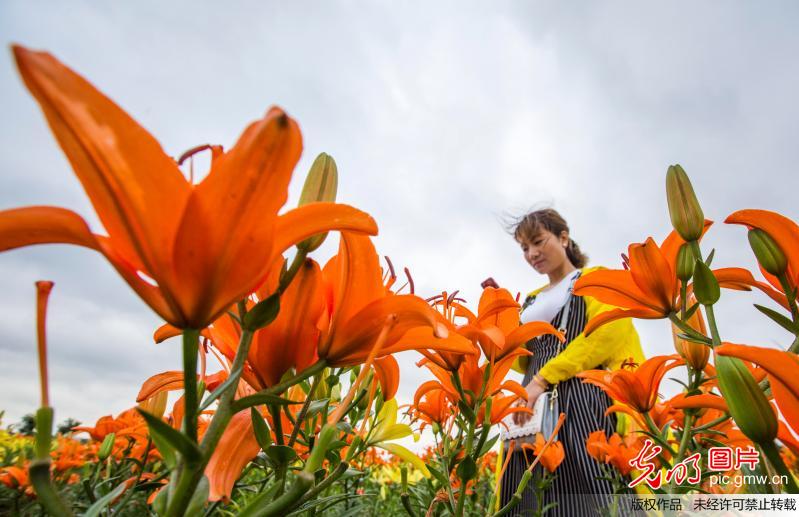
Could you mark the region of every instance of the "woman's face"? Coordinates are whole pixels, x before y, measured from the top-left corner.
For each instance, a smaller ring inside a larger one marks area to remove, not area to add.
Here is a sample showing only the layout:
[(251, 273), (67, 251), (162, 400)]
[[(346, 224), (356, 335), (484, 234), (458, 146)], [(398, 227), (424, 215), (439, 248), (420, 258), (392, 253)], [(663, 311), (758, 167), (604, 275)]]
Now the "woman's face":
[(529, 240), (523, 236), (519, 241), (526, 260), (539, 274), (547, 274), (563, 265), (564, 262), (569, 260), (566, 254), (566, 247), (568, 244), (568, 233), (564, 231), (558, 236), (545, 229), (541, 229), (533, 238)]

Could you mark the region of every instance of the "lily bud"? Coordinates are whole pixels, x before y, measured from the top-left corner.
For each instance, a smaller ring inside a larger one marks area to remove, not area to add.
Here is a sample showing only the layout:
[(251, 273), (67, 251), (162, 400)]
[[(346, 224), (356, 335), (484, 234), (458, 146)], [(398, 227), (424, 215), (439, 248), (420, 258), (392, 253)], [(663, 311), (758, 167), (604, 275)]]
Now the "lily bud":
[(769, 273), (775, 276), (783, 275), (787, 268), (787, 258), (779, 246), (770, 235), (762, 230), (756, 228), (749, 231), (748, 236), (749, 242), (759, 264)]
[(670, 216), (673, 227), (684, 240), (690, 242), (700, 238), (704, 227), (704, 215), (687, 174), (680, 165), (673, 165), (668, 168), (666, 179), (666, 185), (667, 199)]
[[(689, 366), (696, 370), (703, 370), (708, 363), (710, 352), (710, 347), (704, 344), (688, 341), (678, 336), (681, 332), (679, 328), (672, 324), (672, 333), (675, 349), (680, 356), (684, 359)], [(698, 308), (687, 321), (688, 325), (695, 330), (703, 334), (707, 334), (703, 317)]]
[(702, 260), (696, 260), (694, 274), (694, 293), (698, 301), (703, 305), (707, 306), (715, 304), (720, 299), (720, 290), (718, 282), (710, 268)]
[(740, 359), (716, 354), (715, 361), (718, 384), (729, 408), (730, 414), (739, 428), (749, 439), (759, 444), (773, 442), (777, 434), (778, 424), (774, 412), (767, 399), (750, 372)]
[(98, 451), (97, 456), (100, 461), (104, 461), (110, 454), (112, 450), (113, 446), (115, 442), (115, 433), (110, 433), (106, 435)]
[(683, 282), (688, 282), (694, 273), (695, 263), (695, 259), (688, 243), (684, 243), (679, 249), (676, 264), (676, 276)]
[[(306, 178), (298, 206), (316, 202), (334, 202), (336, 198), (338, 178), (337, 167), (333, 158), (325, 153), (320, 153), (312, 165)], [(298, 248), (308, 253), (318, 248), (326, 240), (327, 232), (310, 237), (298, 244)]]
[(308, 473), (313, 473), (321, 467), (328, 449), (332, 441), (335, 439), (339, 432), (335, 425), (325, 424), (320, 432), (305, 466), (304, 471)]

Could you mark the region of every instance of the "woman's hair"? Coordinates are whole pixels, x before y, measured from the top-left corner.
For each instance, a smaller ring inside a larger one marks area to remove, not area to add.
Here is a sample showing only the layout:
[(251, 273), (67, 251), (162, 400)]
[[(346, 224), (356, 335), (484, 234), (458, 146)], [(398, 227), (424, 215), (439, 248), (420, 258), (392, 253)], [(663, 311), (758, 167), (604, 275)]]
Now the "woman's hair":
[[(509, 225), (509, 229), (516, 240), (520, 242), (523, 239), (530, 241), (543, 229), (547, 230), (559, 237), (562, 231), (569, 233), (569, 229), (568, 225), (562, 216), (556, 210), (549, 208), (532, 211), (521, 217), (516, 219)], [(570, 237), (565, 251), (568, 258), (573, 265), (578, 268), (584, 267), (588, 260), (588, 256), (582, 252), (576, 242)]]

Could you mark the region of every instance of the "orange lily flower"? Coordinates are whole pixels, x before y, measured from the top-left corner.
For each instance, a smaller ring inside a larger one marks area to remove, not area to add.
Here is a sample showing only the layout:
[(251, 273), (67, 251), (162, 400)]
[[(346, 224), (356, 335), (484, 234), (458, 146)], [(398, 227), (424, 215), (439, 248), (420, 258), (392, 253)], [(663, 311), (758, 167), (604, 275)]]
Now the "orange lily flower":
[(628, 249), (629, 261), (629, 270), (600, 270), (581, 276), (575, 284), (574, 294), (580, 296), (591, 296), (604, 303), (614, 305), (620, 308), (604, 312), (593, 318), (587, 324), (585, 330), (586, 336), (603, 324), (620, 319), (630, 317), (646, 319), (657, 319), (666, 317), (672, 312), (678, 309), (679, 281), (676, 276), (674, 264), (669, 262), (669, 258), (650, 236), (644, 244), (631, 244)]
[[(485, 391), (486, 396), (494, 396), (503, 391), (509, 391), (519, 397), (526, 399), (527, 395), (526, 391), (518, 382), (510, 380), (504, 380), (519, 352), (507, 356), (492, 366)], [(468, 392), (478, 395), (483, 389), (483, 381), (489, 362), (479, 367), (476, 356), (468, 355), (462, 364), (458, 372), (462, 388), (467, 394), (466, 403), (473, 405), (474, 401)], [(431, 363), (425, 363), (426, 367), (434, 374), (437, 379), (423, 383), (417, 390), (415, 398), (417, 401), (425, 392), (437, 389), (442, 389), (447, 392), (451, 399), (457, 401), (461, 400), (461, 395), (453, 383), (450, 372)]]
[(442, 368), (449, 371), (457, 371), (467, 354), (463, 353), (448, 352), (438, 349), (442, 339), (450, 341), (461, 348), (469, 350), (468, 355), (479, 355), (479, 349), (469, 340), (457, 332), (458, 326), (455, 321), (457, 317), (462, 316), (464, 312), (471, 314), (468, 310), (459, 303), (460, 299), (456, 298), (457, 290), (451, 294), (444, 292), (428, 300), (441, 315), (441, 322), (447, 327), (448, 335), (444, 337), (436, 337), (434, 329), (427, 327), (418, 327), (407, 332), (400, 341), (400, 343), (407, 343), (427, 344), (423, 347), (418, 347), (417, 351), (428, 360)]
[[(521, 413), (532, 414), (532, 410), (526, 407), (514, 405), (521, 397), (517, 394), (511, 395), (498, 395), (493, 397), (492, 401), (490, 419), (490, 425), (501, 423), (507, 427), (503, 420), (508, 416), (514, 413)], [(485, 418), (485, 405), (482, 405), (477, 420), (478, 425), (483, 425)]]
[[(669, 405), (656, 402), (649, 412), (651, 419), (660, 430), (669, 422), (676, 419), (677, 415), (673, 408)], [(620, 412), (629, 415), (638, 426), (642, 429), (647, 429), (647, 424), (641, 414), (629, 406), (622, 404), (613, 404), (606, 410), (605, 414), (608, 415), (615, 412)]]
[(623, 438), (615, 432), (608, 441), (603, 431), (599, 430), (590, 433), (586, 443), (586, 448), (589, 455), (599, 462), (611, 464), (622, 476), (626, 476), (632, 471), (632, 467), (629, 462), (638, 455), (641, 446), (640, 437), (633, 434), (628, 434)]
[(63, 243), (79, 245), (101, 252), (130, 286), (158, 315), (177, 328), (202, 329), (216, 319), (226, 308), (255, 290), (264, 281), (275, 258), (294, 244), (312, 235), (331, 230), (347, 230), (376, 234), (377, 228), (370, 216), (351, 207), (329, 203), (312, 203), (278, 216), (278, 211), (286, 201), (288, 184), (303, 147), (298, 124), (277, 108), (270, 109), (264, 118), (248, 126), (230, 152), (215, 148), (211, 171), (199, 184), (194, 185), (183, 176), (176, 162), (165, 154), (156, 140), (119, 107), (81, 77), (49, 54), (14, 46), (13, 51), (24, 82), (42, 108), (52, 130), (77, 175), (108, 235), (93, 234), (81, 216), (64, 208), (38, 206), (0, 211), (0, 251), (36, 244)]
[(599, 462), (604, 463), (608, 455), (607, 446), (608, 444), (606, 435), (603, 430), (598, 430), (590, 433), (586, 441), (586, 449), (589, 455)]
[[(507, 289), (488, 287), (483, 290), (478, 306), (478, 315), (475, 316), (462, 308), (464, 315), (469, 319), (469, 323), (457, 329), (458, 333), (479, 344), (487, 358), (491, 361), (498, 361), (504, 358), (509, 354), (519, 349), (529, 340), (544, 334), (552, 334), (562, 341), (566, 339), (552, 325), (546, 322), (530, 322), (520, 325), (519, 305)], [(521, 348), (528, 356), (529, 352), (525, 349)]]
[[(602, 325), (622, 318), (657, 319), (664, 318), (679, 309), (679, 280), (676, 275), (676, 264), (679, 248), (686, 242), (673, 230), (659, 247), (651, 237), (642, 244), (631, 244), (628, 249), (628, 270), (598, 270), (582, 276), (575, 284), (574, 293), (580, 296), (591, 296), (604, 303), (619, 307), (602, 313), (587, 322), (585, 329), (586, 336)], [(752, 287), (757, 287), (776, 300), (775, 293), (761, 282), (757, 282), (748, 271), (742, 268), (722, 268), (713, 271), (720, 287), (747, 291)], [(712, 223), (706, 220), (703, 235)], [(692, 286), (688, 286), (688, 291), (692, 291)]]
[(138, 413), (134, 407), (121, 413), (115, 418), (110, 415), (103, 416), (98, 419), (94, 427), (89, 427), (81, 426), (73, 428), (73, 432), (86, 432), (95, 440), (101, 442), (110, 433), (119, 433), (125, 430), (133, 429), (142, 431), (143, 435), (147, 437), (147, 426), (145, 421)]
[(776, 403), (789, 426), (795, 431), (799, 432), (799, 377), (797, 373), (799, 369), (799, 357), (792, 352), (760, 347), (725, 343), (715, 349), (719, 355), (736, 357), (745, 361), (750, 361), (760, 366), (767, 374)]
[(626, 404), (639, 413), (649, 412), (654, 406), (657, 400), (659, 384), (667, 371), (683, 363), (682, 359), (677, 356), (656, 356), (647, 360), (634, 371), (622, 370), (611, 371), (599, 370), (591, 370), (583, 372), (577, 374), (584, 382), (598, 386), (612, 398)]
[(551, 473), (555, 471), (565, 458), (565, 452), (563, 444), (558, 441), (554, 441), (543, 451), (544, 447), (547, 441), (541, 433), (537, 433), (534, 446), (527, 444), (523, 444), (522, 448), (532, 448), (533, 452), (545, 469)]
[(0, 467), (0, 482), (9, 488), (23, 491), (27, 495), (33, 495), (34, 492), (29, 479), (27, 466), (21, 467), (13, 465), (2, 467)]
[(624, 477), (628, 476), (633, 469), (629, 462), (639, 454), (641, 447), (641, 438), (633, 434), (628, 434), (623, 438), (619, 435), (614, 433), (607, 442), (607, 453), (606, 462), (610, 464)]
[(331, 321), (323, 330), (317, 354), (331, 366), (345, 366), (365, 363), (389, 316), (395, 319), (377, 356), (389, 355), (401, 351), (433, 347), (440, 350), (458, 353), (472, 353), (471, 346), (454, 340), (443, 339), (439, 341), (417, 342), (402, 339), (407, 332), (418, 327), (431, 328), (435, 337), (447, 338), (449, 333), (440, 315), (422, 299), (412, 294), (402, 295), (393, 294), (383, 283), (379, 260), (371, 240), (366, 236), (342, 231), (339, 252), (322, 268), (328, 289), (328, 311)]
[(412, 408), (414, 419), (422, 421), (420, 432), (427, 425), (437, 424), (444, 427), (445, 422), (454, 414), (455, 409), (446, 391), (442, 389), (436, 389), (424, 392), (420, 394), (417, 392)]
[[(325, 307), (324, 287), (322, 283), (321, 270), (316, 262), (307, 258), (281, 297), (279, 313), (274, 321), (254, 333), (243, 375), (247, 383), (258, 391), (276, 385), (287, 371), (295, 367), (298, 373), (317, 361), (317, 344), (320, 336), (319, 321), (324, 315)], [(228, 313), (214, 322), (209, 331), (213, 345), (230, 361), (234, 360), (242, 330)], [(277, 289), (281, 268), (275, 266), (256, 295), (263, 300)], [(248, 300), (248, 306), (252, 307), (253, 302)]]
[[(799, 226), (794, 221), (775, 212), (764, 210), (747, 209), (734, 212), (726, 218), (725, 223), (732, 224), (741, 224), (746, 226), (750, 229), (757, 228), (767, 233), (778, 245), (786, 257), (788, 265), (787, 270), (788, 280), (794, 288), (799, 285)], [(762, 273), (771, 285), (781, 292), (783, 288), (778, 279), (761, 268)]]

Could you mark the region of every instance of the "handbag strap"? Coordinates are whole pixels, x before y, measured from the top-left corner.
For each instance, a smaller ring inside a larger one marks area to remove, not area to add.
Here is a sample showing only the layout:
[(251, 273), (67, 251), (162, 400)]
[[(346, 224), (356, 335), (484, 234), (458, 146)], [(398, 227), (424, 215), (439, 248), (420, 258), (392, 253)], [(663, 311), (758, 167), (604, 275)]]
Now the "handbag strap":
[[(568, 289), (567, 300), (556, 328), (566, 337), (569, 318), (572, 302), (574, 285), (581, 274), (579, 270), (576, 275), (571, 280)], [(560, 343), (559, 352), (560, 353), (563, 343)]]

